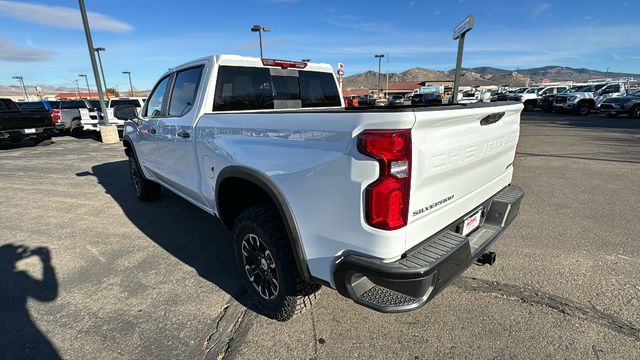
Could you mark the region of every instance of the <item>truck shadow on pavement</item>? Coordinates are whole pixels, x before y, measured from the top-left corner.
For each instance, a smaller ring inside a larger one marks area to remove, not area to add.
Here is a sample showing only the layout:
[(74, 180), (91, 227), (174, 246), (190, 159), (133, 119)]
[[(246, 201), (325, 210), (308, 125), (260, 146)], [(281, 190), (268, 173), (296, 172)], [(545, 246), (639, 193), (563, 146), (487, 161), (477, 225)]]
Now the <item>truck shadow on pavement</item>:
[[(50, 302), (56, 299), (58, 294), (58, 284), (53, 266), (52, 266), (48, 249), (43, 247), (31, 249), (24, 246), (10, 243), (0, 246), (0, 359), (59, 359), (60, 357), (54, 347), (32, 320), (27, 307), (27, 302), (29, 298), (42, 302)], [(38, 257), (42, 264), (42, 276), (40, 280), (34, 278), (26, 272), (18, 269), (16, 265), (19, 261), (33, 256)]]
[(224, 291), (246, 308), (258, 311), (250, 301), (244, 289), (236, 267), (231, 233), (223, 227), (219, 220), (176, 195), (164, 189), (159, 200), (147, 203), (139, 201), (136, 197), (129, 179), (127, 160), (95, 165), (90, 173), (78, 173), (77, 176), (94, 175), (105, 190), (118, 204), (134, 225), (153, 241), (182, 262), (195, 269), (200, 276)]

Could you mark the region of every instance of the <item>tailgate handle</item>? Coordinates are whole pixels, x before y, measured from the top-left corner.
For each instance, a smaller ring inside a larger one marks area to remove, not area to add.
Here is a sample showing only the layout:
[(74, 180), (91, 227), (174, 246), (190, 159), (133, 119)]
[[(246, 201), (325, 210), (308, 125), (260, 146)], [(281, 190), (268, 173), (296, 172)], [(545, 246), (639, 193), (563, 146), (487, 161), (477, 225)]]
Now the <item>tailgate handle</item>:
[(480, 125), (483, 126), (489, 125), (497, 122), (502, 119), (505, 114), (505, 112), (500, 112), (498, 113), (493, 113), (486, 116), (480, 120)]

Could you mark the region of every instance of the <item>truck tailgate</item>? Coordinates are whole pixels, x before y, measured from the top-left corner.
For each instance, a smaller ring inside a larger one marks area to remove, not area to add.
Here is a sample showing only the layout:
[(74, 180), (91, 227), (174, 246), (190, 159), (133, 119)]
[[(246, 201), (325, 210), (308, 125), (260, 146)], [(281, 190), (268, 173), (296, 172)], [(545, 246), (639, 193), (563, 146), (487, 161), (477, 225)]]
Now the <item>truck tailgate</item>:
[(51, 116), (48, 111), (34, 111), (30, 112), (14, 111), (2, 113), (0, 125), (0, 130), (15, 130), (29, 128), (35, 128), (52, 126)]
[(491, 106), (445, 111), (415, 111), (416, 121), (412, 131), (412, 149), (411, 190), (409, 207), (406, 249), (410, 248), (437, 232), (478, 207), (482, 203), (511, 182), (513, 161), (519, 136), (519, 126), (522, 104), (509, 104), (502, 106)]

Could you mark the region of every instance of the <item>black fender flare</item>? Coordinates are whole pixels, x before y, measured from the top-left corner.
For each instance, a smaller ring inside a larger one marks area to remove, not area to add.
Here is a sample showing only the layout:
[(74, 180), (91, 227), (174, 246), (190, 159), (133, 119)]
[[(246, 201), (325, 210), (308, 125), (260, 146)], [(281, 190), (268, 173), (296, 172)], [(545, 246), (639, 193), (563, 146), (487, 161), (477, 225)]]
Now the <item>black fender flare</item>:
[(275, 205), (284, 223), (299, 273), (305, 281), (313, 281), (308, 268), (307, 260), (300, 237), (297, 225), (289, 204), (284, 196), (277, 186), (270, 180), (268, 176), (254, 169), (236, 165), (232, 165), (221, 170), (216, 179), (215, 189), (216, 199), (216, 208), (218, 212), (218, 218), (223, 218), (218, 202), (220, 198), (218, 192), (220, 188), (220, 184), (226, 179), (234, 177), (249, 181), (260, 187), (271, 199)]

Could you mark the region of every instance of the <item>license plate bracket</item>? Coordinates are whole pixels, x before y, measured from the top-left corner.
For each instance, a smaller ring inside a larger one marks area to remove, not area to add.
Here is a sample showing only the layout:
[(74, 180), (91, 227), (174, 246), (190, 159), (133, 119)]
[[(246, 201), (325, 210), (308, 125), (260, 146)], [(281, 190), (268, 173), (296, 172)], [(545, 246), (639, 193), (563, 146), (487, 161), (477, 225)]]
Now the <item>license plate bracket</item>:
[(466, 217), (463, 221), (462, 226), (462, 236), (467, 236), (468, 235), (479, 227), (481, 220), (483, 210), (484, 209), (480, 208), (470, 215)]

